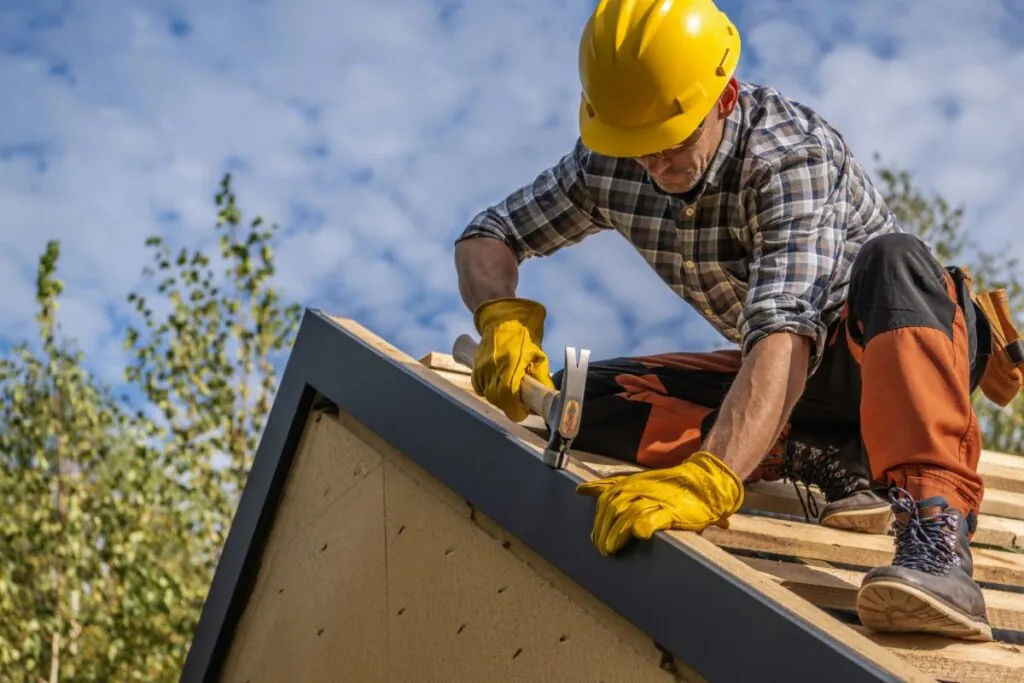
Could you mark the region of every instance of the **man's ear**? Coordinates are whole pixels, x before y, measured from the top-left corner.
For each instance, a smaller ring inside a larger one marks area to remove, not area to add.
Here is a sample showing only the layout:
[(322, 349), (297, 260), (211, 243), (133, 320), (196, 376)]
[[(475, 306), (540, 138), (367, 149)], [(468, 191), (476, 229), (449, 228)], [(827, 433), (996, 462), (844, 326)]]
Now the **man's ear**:
[(738, 92), (739, 86), (738, 81), (734, 75), (729, 81), (719, 99), (718, 108), (723, 118), (728, 117), (738, 102)]

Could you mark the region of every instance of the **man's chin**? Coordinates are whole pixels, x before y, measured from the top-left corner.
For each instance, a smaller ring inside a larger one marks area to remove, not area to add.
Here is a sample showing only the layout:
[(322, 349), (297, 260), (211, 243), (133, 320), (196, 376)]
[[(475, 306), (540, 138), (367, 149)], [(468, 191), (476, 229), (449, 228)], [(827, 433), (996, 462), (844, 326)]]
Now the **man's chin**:
[(660, 177), (656, 176), (651, 176), (652, 180), (665, 192), (672, 194), (685, 193), (691, 191), (696, 185), (699, 179), (677, 176)]

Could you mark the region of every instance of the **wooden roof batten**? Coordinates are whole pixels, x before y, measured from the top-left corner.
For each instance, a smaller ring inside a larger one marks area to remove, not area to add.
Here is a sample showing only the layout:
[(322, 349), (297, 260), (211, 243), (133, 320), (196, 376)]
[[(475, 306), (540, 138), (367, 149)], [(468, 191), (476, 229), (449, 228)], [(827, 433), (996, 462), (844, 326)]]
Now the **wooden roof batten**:
[[(441, 352), (414, 359), (351, 320), (333, 318), (318, 310), (306, 311), (184, 666), (182, 681), (216, 681), (252, 587), (278, 500), (309, 415), (321, 400), (338, 407), (416, 464), (708, 681), (795, 680), (810, 672), (828, 681), (1024, 680), (1024, 656), (1012, 642), (964, 643), (920, 636), (882, 636), (848, 621), (862, 569), (892, 556), (891, 538), (840, 532), (794, 519), (796, 496), (785, 485), (757, 485), (728, 529), (660, 533), (649, 542), (632, 544), (614, 558), (601, 557), (589, 542), (594, 503), (575, 493), (576, 484), (629, 466), (575, 451), (566, 470), (551, 470), (537, 458), (545, 443), (537, 423), (514, 424), (474, 394), (468, 383), (468, 370)], [(985, 483), (998, 485), (994, 508), (983, 512), (983, 537), (1002, 547), (976, 549), (976, 570), (986, 589), (994, 629), (1011, 634), (1024, 632), (1024, 555), (1014, 551), (1024, 546), (1024, 494), (1024, 465), (994, 454), (983, 457)]]

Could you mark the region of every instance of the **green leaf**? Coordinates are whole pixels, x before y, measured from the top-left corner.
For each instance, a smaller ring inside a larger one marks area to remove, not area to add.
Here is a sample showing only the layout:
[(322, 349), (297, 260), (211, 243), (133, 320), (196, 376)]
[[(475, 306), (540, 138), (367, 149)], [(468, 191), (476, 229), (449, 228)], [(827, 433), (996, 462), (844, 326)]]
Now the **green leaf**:
[(137, 320), (128, 322), (123, 343), (129, 360), (123, 375), (138, 398), (116, 395), (86, 369), (88, 360), (60, 330), (60, 299), (65, 287), (57, 277), (61, 244), (51, 240), (39, 258), (36, 283), (37, 340), (13, 345), (0, 358), (0, 469), (0, 614), (0, 667), (13, 683), (37, 683), (56, 655), (61, 680), (176, 681), (225, 536), (247, 476), (258, 434), (271, 406), (276, 380), (259, 335), (272, 320), (279, 344), (290, 344), (298, 325), (297, 304), (281, 302), (267, 263), (255, 272), (250, 253), (264, 260), (273, 258), (272, 232), (237, 235), (234, 229), (242, 215), (228, 174), (217, 192), (215, 230), (223, 226), (221, 250), (235, 261), (223, 274), (208, 269), (215, 258), (201, 251), (172, 251), (159, 235), (145, 239), (153, 260), (140, 268), (151, 301), (138, 290), (125, 295)]

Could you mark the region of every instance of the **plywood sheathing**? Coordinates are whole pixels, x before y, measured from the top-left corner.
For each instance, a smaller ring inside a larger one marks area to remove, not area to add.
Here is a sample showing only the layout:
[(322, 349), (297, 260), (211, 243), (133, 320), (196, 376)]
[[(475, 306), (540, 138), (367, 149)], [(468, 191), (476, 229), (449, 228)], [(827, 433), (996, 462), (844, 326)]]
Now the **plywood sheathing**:
[[(889, 562), (892, 551), (892, 537), (860, 535), (811, 525), (756, 516), (763, 512), (803, 515), (792, 485), (764, 482), (750, 487), (745, 513), (734, 517), (729, 531), (714, 527), (701, 534), (721, 548), (741, 552), (759, 552), (799, 559), (804, 565), (745, 557), (737, 558), (758, 572), (822, 608), (852, 611), (862, 572), (830, 567), (831, 561), (865, 568)], [(894, 638), (852, 626), (851, 630), (887, 647), (899, 656), (943, 680), (977, 680), (982, 671), (982, 680), (1024, 680), (1024, 657), (1017, 646), (1001, 643), (963, 643), (951, 639), (910, 637)], [(1010, 501), (1024, 482), (1024, 460), (984, 450), (981, 469), (989, 491), (995, 500)], [(975, 548), (978, 579), (1018, 587), (1024, 584), (1024, 556), (1012, 552)], [(1012, 548), (1023, 546), (1022, 521), (983, 513), (975, 542)], [(1023, 595), (1007, 591), (985, 590), (994, 628), (1019, 631), (1024, 620)], [(432, 353), (420, 359), (421, 364), (435, 369), (436, 376), (469, 396), (468, 400), (493, 411), (472, 390), (468, 369), (444, 354)], [(597, 476), (638, 469), (634, 466), (583, 452), (574, 452), (573, 464)], [(543, 435), (543, 424), (532, 417), (523, 425), (535, 435)], [(1016, 516), (1020, 509), (1002, 509)], [(962, 654), (969, 647), (970, 657)]]
[(298, 448), (246, 607), (235, 631), (220, 680), (231, 683), (255, 683), (275, 681), (363, 681), (370, 683), (386, 680), (388, 629), (386, 568), (387, 562), (383, 516), (366, 512), (382, 508), (384, 475), (378, 456), (365, 448), (346, 448), (343, 444), (325, 439), (325, 426), (318, 416), (309, 422)]
[(399, 453), (350, 418), (317, 414), (309, 425), (296, 455), (248, 605), (237, 629), (222, 680), (231, 682), (328, 681), (455, 683), (549, 680), (574, 681), (699, 682), (700, 678), (665, 654), (640, 632), (521, 545)]

